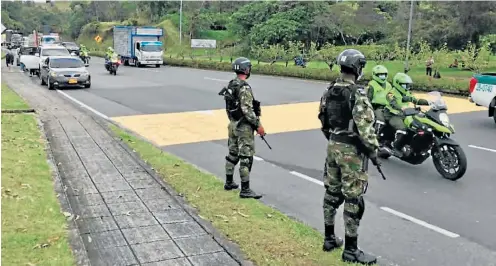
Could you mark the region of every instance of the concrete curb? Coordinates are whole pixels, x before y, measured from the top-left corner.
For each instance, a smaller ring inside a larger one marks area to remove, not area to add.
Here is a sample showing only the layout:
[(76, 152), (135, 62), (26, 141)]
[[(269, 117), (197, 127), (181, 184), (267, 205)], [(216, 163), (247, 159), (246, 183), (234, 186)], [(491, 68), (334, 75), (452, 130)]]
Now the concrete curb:
[(33, 109), (15, 109), (11, 110), (2, 110), (1, 113), (35, 113), (37, 112)]

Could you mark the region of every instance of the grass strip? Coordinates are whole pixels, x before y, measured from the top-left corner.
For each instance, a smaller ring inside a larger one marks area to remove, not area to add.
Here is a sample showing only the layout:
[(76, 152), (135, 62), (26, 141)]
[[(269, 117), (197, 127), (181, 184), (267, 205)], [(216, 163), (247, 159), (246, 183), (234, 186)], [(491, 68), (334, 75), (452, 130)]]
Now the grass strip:
[[(53, 179), (50, 168), (47, 162), (47, 155), (45, 151), (45, 143), (35, 118), (32, 114), (1, 114), (2, 134), (2, 152), (1, 175), (2, 182), (1, 195), (1, 210), (2, 218), (1, 237), (2, 265), (74, 265), (74, 258), (67, 240), (66, 221), (61, 211), (54, 189)], [(18, 97), (14, 97), (14, 92), (9, 92), (5, 98), (4, 91), (8, 89), (2, 83), (2, 106), (28, 106)]]
[(240, 199), (238, 195), (239, 191), (226, 192), (223, 188), (223, 183), (213, 175), (202, 172), (192, 165), (170, 154), (164, 152), (153, 145), (134, 136), (111, 124), (111, 130), (140, 155), (140, 157), (158, 172), (163, 179), (179, 193), (183, 194), (191, 206), (197, 209), (201, 217), (209, 221), (225, 236), (232, 241), (238, 244), (247, 258), (259, 265), (325, 265), (329, 266), (350, 265), (341, 261), (341, 251), (329, 253), (322, 251), (323, 235), (316, 230), (300, 222), (295, 221), (278, 211), (256, 200), (250, 199)]
[(27, 110), (31, 109), (21, 97), (16, 93), (9, 88), (8, 87), (4, 82), (2, 82), (1, 87), (1, 107), (2, 111), (5, 110)]

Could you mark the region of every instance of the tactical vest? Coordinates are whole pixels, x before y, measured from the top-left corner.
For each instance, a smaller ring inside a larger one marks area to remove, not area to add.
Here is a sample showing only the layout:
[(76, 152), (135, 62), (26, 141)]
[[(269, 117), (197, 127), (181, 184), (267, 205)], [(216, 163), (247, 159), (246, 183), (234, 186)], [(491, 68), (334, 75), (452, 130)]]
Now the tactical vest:
[(377, 105), (384, 106), (388, 105), (386, 97), (388, 91), (392, 89), (392, 87), (390, 83), (386, 81), (386, 88), (385, 88), (375, 80), (373, 80), (369, 82), (369, 86), (371, 86), (374, 91), (373, 98), (371, 101), (372, 104), (375, 108)]
[[(228, 86), (223, 88), (218, 94), (223, 96), (226, 104), (226, 112), (228, 117), (230, 121), (237, 121), (241, 120), (244, 116), (241, 107), (239, 96), (239, 91), (241, 87), (247, 85), (245, 81), (243, 81), (239, 84), (233, 84), (233, 80), (231, 80)], [(254, 99), (253, 104), (254, 112), (256, 116), (261, 116), (261, 111), (260, 102)]]
[[(394, 94), (395, 100), (398, 105), (402, 107), (406, 107), (410, 104), (407, 102), (403, 102), (403, 96), (411, 96), (411, 93), (407, 93), (404, 95), (398, 90), (394, 88), (387, 93), (391, 92)], [(401, 111), (394, 109), (388, 101), (386, 107), (388, 110), (390, 112), (396, 115), (400, 113)]]
[(324, 97), (325, 104), (323, 112), (325, 117), (323, 117), (321, 121), (325, 124), (324, 127), (328, 127), (333, 131), (349, 131), (350, 127), (350, 123), (353, 119), (352, 115), (352, 111), (354, 106), (356, 86), (351, 84), (341, 83), (337, 83), (330, 86), (326, 93)]

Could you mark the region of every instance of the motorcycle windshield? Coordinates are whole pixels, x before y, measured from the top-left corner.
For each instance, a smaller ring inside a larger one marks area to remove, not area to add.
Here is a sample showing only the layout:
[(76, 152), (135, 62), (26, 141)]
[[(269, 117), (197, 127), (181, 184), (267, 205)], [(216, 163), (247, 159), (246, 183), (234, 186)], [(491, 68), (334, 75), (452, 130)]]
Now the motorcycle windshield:
[(114, 56), (111, 57), (111, 62), (113, 63), (117, 63), (118, 59), (118, 57), (114, 55)]
[(428, 95), (428, 99), (427, 99), (430, 103), (431, 107), (439, 110), (443, 109), (447, 109), (447, 107), (446, 103), (443, 98), (440, 92), (436, 91), (432, 91), (434, 92), (430, 92), (426, 95)]

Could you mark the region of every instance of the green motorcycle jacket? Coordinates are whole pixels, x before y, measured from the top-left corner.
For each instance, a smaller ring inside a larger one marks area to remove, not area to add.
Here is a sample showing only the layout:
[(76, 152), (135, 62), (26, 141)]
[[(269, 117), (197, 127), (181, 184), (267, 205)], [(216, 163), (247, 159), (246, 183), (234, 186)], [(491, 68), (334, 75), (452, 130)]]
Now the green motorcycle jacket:
[(392, 90), (392, 87), (390, 83), (386, 81), (385, 83), (385, 87), (374, 80), (372, 80), (368, 83), (367, 94), (367, 95), (374, 108), (375, 109), (379, 107), (383, 107), (387, 106), (388, 102), (386, 98), (387, 94), (388, 91)]
[(401, 113), (402, 112), (402, 108), (407, 107), (410, 102), (415, 104), (418, 105), (429, 105), (428, 101), (424, 99), (416, 99), (410, 91), (404, 91), (403, 93), (398, 90), (394, 88), (387, 92), (386, 98), (387, 102), (386, 109), (393, 114), (397, 115)]

